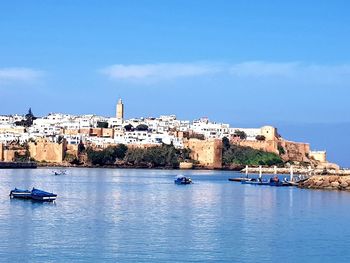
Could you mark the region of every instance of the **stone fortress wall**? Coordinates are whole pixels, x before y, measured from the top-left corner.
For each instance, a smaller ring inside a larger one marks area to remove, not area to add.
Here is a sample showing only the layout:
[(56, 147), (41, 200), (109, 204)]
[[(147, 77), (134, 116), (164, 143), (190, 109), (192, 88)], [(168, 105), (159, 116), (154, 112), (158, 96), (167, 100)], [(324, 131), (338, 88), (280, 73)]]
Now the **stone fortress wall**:
[(38, 161), (44, 161), (52, 163), (59, 163), (63, 162), (65, 154), (66, 146), (65, 140), (64, 139), (62, 143), (54, 143), (44, 139), (40, 139), (35, 142), (32, 142), (28, 143), (29, 147), (30, 155), (33, 158)]
[(223, 147), (222, 140), (218, 139), (213, 139), (203, 140), (192, 138), (184, 140), (184, 147), (189, 148), (191, 151), (190, 155), (193, 160), (198, 161), (201, 166), (208, 168), (218, 169), (222, 168), (222, 149)]
[(277, 132), (277, 129), (271, 126), (265, 126), (260, 129), (260, 135), (263, 135), (266, 139), (262, 141), (256, 140), (236, 140), (234, 139), (230, 141), (237, 145), (248, 147), (255, 149), (273, 153), (280, 154), (280, 149), (282, 146), (284, 153), (280, 155), (284, 161), (309, 162), (310, 148), (309, 144), (290, 141), (288, 141), (280, 137)]

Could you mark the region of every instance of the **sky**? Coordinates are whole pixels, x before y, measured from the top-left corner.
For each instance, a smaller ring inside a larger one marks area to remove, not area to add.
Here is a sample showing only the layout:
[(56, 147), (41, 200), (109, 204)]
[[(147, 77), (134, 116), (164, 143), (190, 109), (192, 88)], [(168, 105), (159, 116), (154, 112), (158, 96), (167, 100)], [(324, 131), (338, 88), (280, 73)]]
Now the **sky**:
[[(174, 114), (183, 119), (194, 119), (203, 117), (237, 126), (255, 127), (267, 124), (275, 125), (291, 140), (304, 140), (312, 142), (312, 148), (327, 149), (331, 160), (350, 167), (350, 162), (346, 156), (349, 143), (344, 132), (350, 130), (350, 107), (348, 102), (350, 97), (350, 2), (345, 0), (274, 1), (230, 0), (207, 1), (203, 0), (174, 0), (168, 1), (146, 0), (110, 1), (74, 0), (46, 1), (42, 0), (0, 1), (0, 114), (24, 113), (31, 107), (34, 114), (41, 116), (51, 112), (113, 116), (118, 98), (123, 98), (127, 118)], [(329, 140), (329, 132), (335, 136), (336, 140)]]

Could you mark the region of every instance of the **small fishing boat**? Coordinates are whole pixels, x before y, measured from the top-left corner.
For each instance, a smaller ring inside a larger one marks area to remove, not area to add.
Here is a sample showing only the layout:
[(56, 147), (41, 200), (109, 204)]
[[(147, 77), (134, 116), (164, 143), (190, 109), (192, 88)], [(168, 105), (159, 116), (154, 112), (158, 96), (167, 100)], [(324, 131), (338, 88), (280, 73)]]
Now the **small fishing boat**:
[(251, 181), (253, 179), (251, 178), (243, 177), (240, 177), (236, 178), (230, 178), (227, 180), (237, 182), (247, 181)]
[(33, 188), (31, 192), (31, 197), (33, 200), (42, 201), (46, 201), (50, 202), (56, 200), (57, 195), (52, 193), (51, 193), (41, 190), (34, 188)]
[(176, 177), (175, 178), (174, 183), (177, 184), (181, 185), (190, 184), (192, 183), (192, 179), (191, 178), (180, 175)]
[(259, 185), (269, 185), (269, 181), (268, 181), (264, 179), (259, 178), (257, 179), (252, 179), (249, 181), (241, 181), (241, 184)]
[(31, 197), (31, 191), (27, 190), (19, 189), (15, 188), (14, 190), (11, 190), (9, 195), (12, 199), (13, 198), (30, 199)]
[(289, 182), (285, 180), (281, 181), (279, 179), (277, 176), (273, 176), (275, 177), (270, 178), (269, 183), (270, 186), (275, 186), (279, 187), (286, 186), (291, 186), (291, 184), (289, 184)]
[(66, 170), (55, 170), (51, 172), (55, 175), (65, 175), (66, 174)]

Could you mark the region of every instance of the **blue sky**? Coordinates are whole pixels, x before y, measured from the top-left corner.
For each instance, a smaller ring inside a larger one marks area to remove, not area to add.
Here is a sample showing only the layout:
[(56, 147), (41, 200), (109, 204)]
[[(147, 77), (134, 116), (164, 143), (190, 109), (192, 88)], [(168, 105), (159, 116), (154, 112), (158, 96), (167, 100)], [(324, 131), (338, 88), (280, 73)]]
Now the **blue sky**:
[[(350, 1), (233, 1), (176, 0), (170, 1), (73, 1), (13, 0), (0, 2), (0, 114), (23, 113), (31, 106), (36, 115), (43, 115), (49, 112), (90, 113), (112, 116), (117, 98), (122, 97), (126, 104), (126, 117), (155, 116), (162, 114), (176, 114), (179, 118), (190, 119), (206, 116), (211, 119), (237, 125), (255, 126), (265, 124), (271, 124), (283, 127), (294, 125), (314, 128), (314, 134), (322, 133), (318, 125), (349, 124), (350, 70)], [(313, 144), (318, 148), (330, 147), (331, 157), (336, 161), (340, 158), (336, 149), (320, 138)], [(285, 134), (296, 140), (295, 136), (286, 129)]]

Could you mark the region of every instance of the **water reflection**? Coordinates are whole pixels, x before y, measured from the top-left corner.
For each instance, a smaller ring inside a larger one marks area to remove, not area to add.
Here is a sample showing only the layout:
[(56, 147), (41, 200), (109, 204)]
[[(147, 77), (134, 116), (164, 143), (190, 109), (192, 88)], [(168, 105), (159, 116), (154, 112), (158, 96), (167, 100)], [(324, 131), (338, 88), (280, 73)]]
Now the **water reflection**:
[[(173, 178), (180, 172), (161, 170), (84, 169), (69, 169), (67, 175), (52, 176), (49, 168), (35, 170), (12, 170), (0, 171), (0, 235), (5, 242), (0, 242), (0, 257), (7, 262), (29, 261), (36, 262), (42, 260), (54, 262), (68, 261), (139, 262), (199, 262), (210, 261), (233, 262), (296, 262), (291, 249), (298, 251), (298, 260), (312, 262), (326, 261), (332, 259), (338, 262), (349, 260), (349, 252), (342, 248), (349, 245), (350, 230), (346, 227), (349, 217), (350, 193), (344, 193), (313, 191), (284, 187), (254, 186), (228, 182), (231, 172), (209, 171), (180, 171), (184, 175), (192, 177), (194, 181), (193, 185), (180, 186), (173, 183)], [(56, 204), (44, 204), (23, 200), (10, 200), (8, 196), (10, 190), (15, 187), (29, 188), (33, 186), (58, 193)], [(336, 246), (341, 241), (342, 247)], [(340, 252), (343, 257), (336, 257)]]

